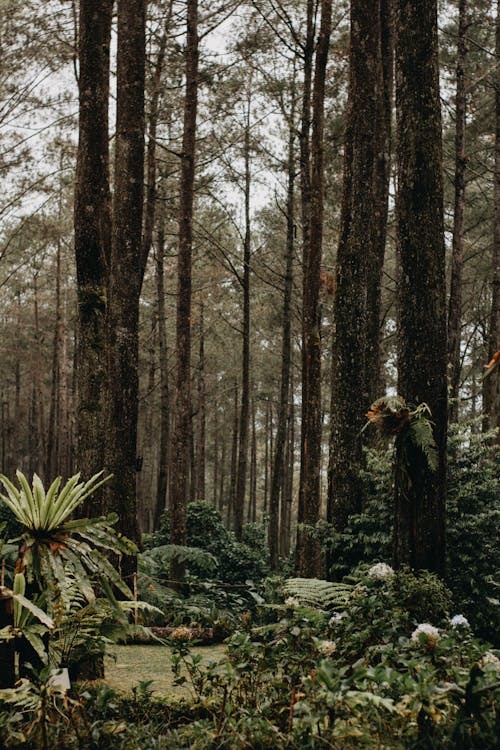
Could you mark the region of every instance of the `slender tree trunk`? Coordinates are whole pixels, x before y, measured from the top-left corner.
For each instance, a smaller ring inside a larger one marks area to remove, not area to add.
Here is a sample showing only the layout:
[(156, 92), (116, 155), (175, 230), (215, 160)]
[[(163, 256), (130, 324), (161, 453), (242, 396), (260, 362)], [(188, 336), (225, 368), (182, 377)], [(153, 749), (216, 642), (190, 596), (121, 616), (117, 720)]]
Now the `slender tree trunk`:
[(239, 541), (242, 537), (248, 456), (248, 441), (250, 398), (250, 264), (251, 242), (250, 207), (250, 190), (251, 182), (250, 159), (250, 126), (251, 98), (249, 94), (247, 104), (244, 149), (245, 179), (244, 195), (245, 207), (245, 227), (242, 288), (243, 286), (243, 329), (242, 352), (242, 380), (239, 431), (238, 462), (235, 504), (234, 509), (234, 529), (236, 537)]
[[(278, 566), (280, 547), (280, 493), (282, 498), (284, 493), (284, 458), (289, 409), (288, 402), (290, 387), (291, 349), (291, 309), (293, 284), (294, 239), (295, 167), (295, 91), (293, 89), (290, 116), (288, 152), (287, 225), (286, 252), (285, 257), (285, 278), (283, 304), (283, 324), (281, 370), (280, 400), (278, 410), (276, 437), (271, 476), (271, 488), (269, 506), (269, 532), (268, 536), (271, 568), (275, 571)], [(285, 507), (282, 501), (281, 508)]]
[(222, 435), (222, 446), (220, 460), (220, 469), (219, 474), (220, 476), (218, 493), (219, 491), (218, 505), (219, 513), (223, 514), (225, 500), (226, 486), (226, 432), (224, 431)]
[[(171, 460), (170, 485), (170, 539), (173, 544), (186, 544), (186, 504), (189, 474), (189, 448), (191, 429), (191, 333), (190, 329), (191, 305), (192, 225), (195, 167), (197, 102), (198, 92), (198, 0), (187, 0), (187, 32), (185, 62), (186, 78), (180, 195), (176, 342), (176, 407)], [(171, 575), (174, 579), (185, 576), (184, 565), (175, 560), (171, 566)]]
[(393, 0), (379, 0), (379, 51), (375, 53), (373, 62), (378, 77), (376, 98), (374, 102), (375, 111), (374, 134), (376, 152), (373, 182), (373, 238), (368, 248), (367, 305), (365, 367), (367, 402), (371, 403), (384, 394), (381, 369), (381, 293), (387, 230), (388, 204), (391, 167), (391, 129), (393, 104), (394, 58)]
[(219, 489), (219, 461), (220, 457), (219, 444), (219, 415), (217, 402), (214, 403), (214, 436), (213, 449), (214, 453), (213, 464), (213, 490), (212, 501), (214, 508), (218, 508), (218, 497), (217, 497)]
[(294, 476), (295, 456), (295, 417), (294, 394), (293, 380), (291, 376), (290, 381), (290, 387), (288, 421), (287, 434), (286, 467), (285, 481), (283, 486), (282, 497), (282, 511), (281, 516), (280, 539), (281, 555), (286, 558), (290, 554), (291, 534), (291, 525), (293, 501)]
[(168, 480), (170, 430), (170, 415), (168, 369), (168, 360), (166, 322), (164, 276), (165, 239), (164, 198), (162, 194), (162, 210), (158, 222), (156, 250), (156, 279), (158, 322), (159, 363), (160, 375), (160, 427), (158, 455), (158, 470), (156, 488), (156, 497), (154, 517), (154, 528), (159, 529), (161, 516), (166, 507)]
[(200, 333), (198, 371), (198, 429), (196, 454), (196, 500), (205, 500), (206, 476), (206, 394), (205, 369), (204, 306), (201, 302), (200, 309)]
[[(77, 433), (78, 437), (75, 460), (78, 469), (84, 477), (89, 477), (103, 468), (105, 432), (104, 412), (106, 395), (106, 355), (107, 269), (109, 264), (111, 235), (108, 140), (109, 57), (113, 0), (81, 0), (78, 43), (79, 53), (79, 138), (76, 171), (74, 221), (78, 303), (77, 362)], [(102, 492), (92, 499), (93, 510), (98, 514), (103, 510), (101, 503)]]
[(466, 159), (465, 147), (466, 125), (466, 89), (465, 68), (467, 53), (468, 5), (467, 0), (459, 0), (458, 42), (456, 72), (455, 127), (455, 170), (453, 244), (451, 266), (451, 281), (448, 314), (448, 358), (450, 370), (450, 405), (449, 416), (450, 422), (457, 422), (459, 414), (458, 404), (461, 369), (461, 354), (460, 350), (461, 334), (462, 283), (464, 240), (465, 187)]
[[(495, 89), (495, 114), (496, 120), (494, 182), (494, 198), (492, 276), (492, 294), (488, 336), (488, 361), (490, 361), (494, 354), (500, 347), (500, 73), (498, 63), (494, 73)], [(483, 430), (496, 429), (496, 443), (500, 442), (500, 369), (498, 366), (483, 382)], [(496, 60), (500, 60), (500, 2), (497, 2), (496, 29)]]
[(264, 458), (264, 485), (263, 508), (263, 515), (267, 514), (268, 505), (269, 483), (270, 466), (269, 465), (270, 461), (269, 450), (269, 402), (266, 402), (265, 421), (265, 442), (264, 451), (265, 449)]
[(38, 280), (36, 272), (33, 278), (34, 302), (35, 344), (34, 373), (33, 371), (33, 414), (32, 418), (33, 440), (33, 445), (32, 452), (30, 456), (32, 469), (30, 474), (35, 472), (43, 477), (44, 456), (43, 451), (43, 446), (45, 435), (45, 426), (41, 379), (42, 367), (42, 350), (43, 342), (40, 328), (39, 311)]
[(119, 508), (119, 530), (135, 542), (139, 539), (137, 516), (136, 475), (138, 401), (138, 356), (139, 300), (147, 258), (142, 241), (143, 191), (144, 175), (144, 96), (145, 74), (145, 0), (118, 0), (117, 104), (112, 243), (109, 282), (108, 319), (108, 381), (106, 433), (106, 467), (114, 475), (106, 490), (108, 510)]
[(447, 418), (445, 259), (443, 217), (442, 156), (436, 0), (397, 0), (396, 87), (398, 136), (398, 182), (397, 209), (399, 268), (398, 291), (398, 391), (411, 404), (427, 403), (431, 409), (435, 438), (439, 453), (439, 470), (431, 473), (424, 461), (413, 468), (411, 495), (409, 501), (396, 486), (394, 556), (396, 566), (406, 563), (415, 568), (425, 568), (443, 574), (445, 557), (446, 430)]
[(45, 470), (45, 475), (47, 482), (60, 473), (59, 460), (59, 439), (61, 427), (60, 420), (60, 402), (61, 368), (60, 358), (62, 323), (61, 298), (61, 243), (58, 237), (56, 252), (56, 260), (55, 321), (53, 341), (52, 362), (51, 392), (50, 401)]
[(237, 383), (235, 380), (234, 387), (234, 400), (232, 446), (231, 451), (230, 478), (230, 486), (228, 495), (227, 518), (227, 527), (231, 528), (232, 519), (234, 515), (234, 510), (236, 494), (237, 457), (238, 453), (238, 390)]
[(255, 401), (252, 398), (251, 415), (251, 430), (250, 453), (250, 487), (248, 511), (247, 519), (249, 523), (256, 523), (257, 497), (257, 451)]
[(302, 327), (303, 360), (302, 367), (302, 389), (301, 478), (299, 494), (298, 524), (296, 554), (296, 569), (299, 574), (308, 577), (320, 576), (321, 570), (321, 558), (320, 545), (313, 529), (319, 520), (320, 503), (321, 435), (322, 431), (321, 412), (321, 345), (319, 295), (322, 246), (324, 173), (323, 158), (325, 78), (331, 29), (332, 0), (322, 0), (320, 30), (316, 53), (314, 86), (312, 104), (311, 196), (308, 240), (305, 246), (304, 265)]

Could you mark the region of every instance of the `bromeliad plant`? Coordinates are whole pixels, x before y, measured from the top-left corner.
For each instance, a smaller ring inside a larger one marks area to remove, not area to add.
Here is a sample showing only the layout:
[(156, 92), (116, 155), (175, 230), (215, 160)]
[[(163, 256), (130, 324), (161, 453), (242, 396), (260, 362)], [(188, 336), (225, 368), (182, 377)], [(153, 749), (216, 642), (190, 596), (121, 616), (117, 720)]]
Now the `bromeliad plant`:
[(69, 580), (76, 581), (87, 601), (92, 603), (95, 599), (94, 586), (98, 581), (104, 591), (112, 596), (113, 585), (128, 598), (132, 598), (132, 593), (108, 558), (109, 553), (118, 556), (136, 554), (137, 548), (130, 540), (118, 534), (112, 527), (119, 517), (113, 513), (106, 517), (71, 519), (72, 515), (81, 504), (110, 478), (102, 478), (102, 471), (86, 482), (80, 482), (80, 474), (71, 477), (61, 489), (62, 477), (57, 477), (46, 492), (39, 477), (35, 473), (31, 487), (22, 471), (17, 471), (19, 489), (5, 476), (0, 474), (0, 480), (6, 491), (0, 498), (10, 509), (22, 526), (22, 533), (13, 541), (19, 543), (19, 556), (15, 572), (26, 574), (28, 586), (33, 591), (46, 591), (49, 610), (65, 608), (70, 604)]

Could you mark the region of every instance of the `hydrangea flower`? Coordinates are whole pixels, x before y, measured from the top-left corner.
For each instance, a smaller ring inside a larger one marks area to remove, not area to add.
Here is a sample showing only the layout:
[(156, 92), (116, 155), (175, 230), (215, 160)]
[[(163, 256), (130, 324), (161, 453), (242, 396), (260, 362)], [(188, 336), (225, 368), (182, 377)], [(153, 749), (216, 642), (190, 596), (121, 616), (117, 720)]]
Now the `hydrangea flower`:
[(292, 608), (296, 608), (300, 606), (300, 602), (294, 597), (288, 597), (284, 602), (287, 607)]
[(411, 635), (411, 641), (414, 643), (419, 644), (423, 643), (429, 650), (435, 648), (439, 640), (439, 630), (435, 627), (427, 623), (423, 623), (418, 625)]
[(500, 671), (500, 659), (491, 652), (487, 650), (479, 662), (479, 667), (483, 668), (488, 665), (494, 667), (496, 671)]
[(345, 617), (345, 613), (343, 612), (334, 611), (331, 616), (329, 620), (329, 626), (333, 626), (341, 622), (341, 620)]
[(453, 628), (459, 628), (463, 627), (470, 628), (470, 625), (466, 617), (461, 614), (457, 614), (452, 617), (450, 621), (450, 626)]
[(318, 646), (319, 652), (325, 656), (331, 656), (336, 650), (336, 643), (332, 641), (328, 640), (324, 640), (319, 642)]
[(367, 577), (372, 579), (379, 580), (384, 580), (389, 578), (393, 576), (394, 572), (393, 568), (389, 565), (385, 563), (377, 563), (368, 570)]

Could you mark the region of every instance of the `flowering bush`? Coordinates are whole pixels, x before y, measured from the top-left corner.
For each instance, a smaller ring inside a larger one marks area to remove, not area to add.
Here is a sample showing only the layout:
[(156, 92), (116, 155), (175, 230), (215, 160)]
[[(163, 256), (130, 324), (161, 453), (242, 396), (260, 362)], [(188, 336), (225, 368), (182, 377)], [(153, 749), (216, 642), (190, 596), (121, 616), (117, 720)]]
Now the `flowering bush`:
[(452, 617), (450, 621), (450, 626), (453, 628), (460, 628), (464, 627), (466, 628), (470, 628), (470, 625), (467, 619), (461, 614), (457, 614)]
[(423, 623), (418, 625), (411, 635), (411, 641), (416, 644), (423, 645), (429, 650), (430, 650), (436, 647), (440, 639), (439, 630), (435, 627), (427, 623)]
[(393, 568), (389, 565), (385, 563), (377, 563), (368, 570), (367, 577), (372, 579), (381, 580), (385, 580), (394, 576), (394, 572)]

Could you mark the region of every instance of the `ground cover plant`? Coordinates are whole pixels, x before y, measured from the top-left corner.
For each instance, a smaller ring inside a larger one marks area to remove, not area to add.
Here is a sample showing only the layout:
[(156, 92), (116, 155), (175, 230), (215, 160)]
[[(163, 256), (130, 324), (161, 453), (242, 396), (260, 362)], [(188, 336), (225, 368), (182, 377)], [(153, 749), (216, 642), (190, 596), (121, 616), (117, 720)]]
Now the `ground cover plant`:
[[(497, 746), (500, 661), (492, 647), (477, 638), (463, 614), (452, 614), (451, 594), (442, 581), (432, 574), (405, 570), (395, 573), (389, 565), (381, 562), (355, 575), (343, 586), (344, 599), (325, 597), (322, 607), (309, 605), (321, 586), (282, 582), (282, 602), (266, 624), (255, 623), (249, 615), (226, 643), (227, 652), (211, 662), (192, 646), (187, 629), (171, 639), (173, 683), (186, 690), (181, 696), (155, 697), (147, 680), (141, 681), (127, 697), (108, 686), (78, 689), (70, 698), (51, 692), (46, 683), (31, 687), (26, 683), (9, 694), (3, 693), (0, 727), (6, 747), (44, 748), (40, 738), (45, 734), (50, 747), (85, 748), (211, 748), (360, 748), (462, 748), (491, 750)], [(273, 600), (278, 597), (276, 580), (273, 585)], [(51, 697), (42, 703), (43, 690)], [(290, 585), (296, 596), (288, 596)]]

